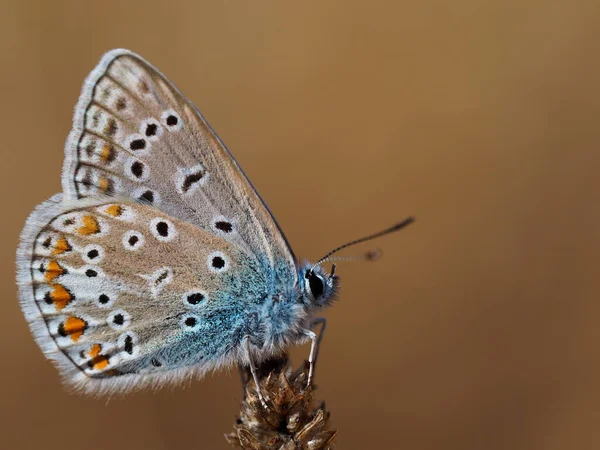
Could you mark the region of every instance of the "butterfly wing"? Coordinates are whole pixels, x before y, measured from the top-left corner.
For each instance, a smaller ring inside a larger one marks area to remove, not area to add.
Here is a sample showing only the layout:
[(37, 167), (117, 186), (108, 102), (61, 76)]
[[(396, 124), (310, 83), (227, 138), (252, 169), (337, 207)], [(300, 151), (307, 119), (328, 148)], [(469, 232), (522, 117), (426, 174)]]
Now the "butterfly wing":
[(175, 217), (215, 234), (236, 245), (263, 267), (272, 288), (296, 284), (297, 276), (295, 257), (277, 223), (260, 197), (229, 152), (195, 107), (166, 77), (141, 57), (126, 50), (114, 50), (107, 53), (86, 80), (75, 112), (73, 128), (65, 147), (66, 158), (63, 173), (63, 188), (66, 199), (76, 199), (100, 195), (114, 195), (147, 202)]
[(57, 363), (65, 379), (77, 388), (91, 392), (122, 391), (150, 384), (156, 385), (203, 372), (234, 359), (241, 339), (256, 323), (261, 300), (266, 296), (268, 283), (259, 264), (233, 243), (148, 205), (112, 199), (76, 201), (65, 211), (60, 193), (42, 204), (32, 213), (22, 234), (18, 258), (18, 279), (22, 306), (37, 341), (46, 355)]

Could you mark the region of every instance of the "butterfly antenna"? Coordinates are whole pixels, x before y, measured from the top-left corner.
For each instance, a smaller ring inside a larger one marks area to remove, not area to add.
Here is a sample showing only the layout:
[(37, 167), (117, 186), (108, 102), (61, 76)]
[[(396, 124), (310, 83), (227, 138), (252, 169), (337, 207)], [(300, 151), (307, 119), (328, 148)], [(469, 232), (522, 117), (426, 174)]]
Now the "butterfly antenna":
[(372, 261), (380, 259), (382, 252), (380, 249), (372, 249), (359, 256), (331, 256), (324, 258), (319, 261), (319, 265), (323, 264), (330, 261), (342, 261), (346, 262), (361, 261)]
[[(361, 243), (395, 232), (407, 226), (416, 220), (412, 217), (408, 217), (408, 218), (384, 230), (368, 236), (364, 237), (351, 241), (332, 250), (320, 259), (313, 266), (311, 270), (318, 266), (324, 262), (332, 255), (345, 248)], [(372, 257), (367, 257), (367, 259), (378, 259), (374, 256)], [(367, 255), (371, 255), (370, 251)]]

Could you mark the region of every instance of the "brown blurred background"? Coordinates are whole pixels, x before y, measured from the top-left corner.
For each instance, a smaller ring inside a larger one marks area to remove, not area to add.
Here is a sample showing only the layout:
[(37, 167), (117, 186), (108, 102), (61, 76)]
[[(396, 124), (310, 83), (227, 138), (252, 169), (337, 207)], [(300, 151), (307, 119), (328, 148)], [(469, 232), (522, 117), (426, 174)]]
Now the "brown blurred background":
[[(375, 243), (385, 254), (381, 262), (340, 264), (343, 287), (341, 299), (327, 314), (329, 322), (317, 375), (318, 397), (326, 400), (339, 434), (339, 449), (533, 449), (600, 448), (599, 338), (600, 170), (600, 8), (597, 1), (490, 0), (360, 1), (132, 1), (60, 2), (3, 0), (0, 27), (2, 156), (0, 191), (4, 196), (1, 255), (2, 293), (0, 340), (0, 447), (8, 449), (131, 449), (228, 448), (221, 434), (230, 430), (241, 396), (236, 372), (223, 373), (183, 388), (133, 395), (108, 401), (69, 395), (61, 387), (57, 373), (35, 345), (19, 309), (14, 282), (14, 255), (20, 230), (31, 208), (59, 190), (62, 150), (82, 81), (104, 52), (117, 46), (133, 49), (155, 64), (193, 100), (227, 144), (273, 210), (298, 255), (314, 259), (339, 244), (414, 214), (417, 224)], [(297, 363), (308, 354), (307, 346), (293, 351)]]

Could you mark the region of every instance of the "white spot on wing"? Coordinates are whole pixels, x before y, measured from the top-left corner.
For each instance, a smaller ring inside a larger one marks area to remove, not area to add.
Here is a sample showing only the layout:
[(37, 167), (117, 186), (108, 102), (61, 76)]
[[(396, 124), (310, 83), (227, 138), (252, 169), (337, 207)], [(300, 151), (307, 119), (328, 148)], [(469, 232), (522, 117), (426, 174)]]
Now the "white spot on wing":
[(133, 230), (129, 230), (124, 234), (122, 239), (122, 243), (126, 250), (133, 251), (139, 250), (143, 246), (145, 242), (145, 238), (140, 232)]
[(148, 166), (137, 158), (135, 157), (131, 157), (126, 161), (124, 166), (124, 170), (128, 178), (136, 182), (141, 182), (145, 181), (149, 178), (150, 174), (150, 170)]
[(203, 307), (207, 303), (209, 296), (205, 291), (201, 290), (192, 290), (194, 291), (189, 291), (182, 296), (182, 300), (184, 305), (188, 307), (194, 308), (198, 308)]
[(226, 271), (229, 269), (230, 263), (229, 259), (223, 252), (219, 251), (215, 251), (208, 255), (206, 263), (208, 268), (210, 272), (215, 273), (221, 273)]
[(103, 259), (105, 254), (103, 249), (100, 245), (94, 244), (90, 244), (83, 248), (82, 253), (82, 258), (86, 263), (91, 264), (96, 264), (100, 263)]
[(172, 132), (175, 131), (180, 131), (183, 127), (183, 122), (181, 118), (178, 113), (173, 110), (166, 110), (161, 116), (161, 122), (165, 127), (168, 130)]
[(131, 317), (124, 309), (120, 309), (114, 311), (109, 314), (106, 321), (109, 326), (113, 329), (117, 330), (126, 329), (129, 325), (131, 321)]
[(150, 220), (150, 230), (153, 236), (158, 240), (163, 242), (167, 242), (172, 240), (176, 237), (177, 233), (174, 224), (170, 221), (163, 218), (158, 217)]
[[(118, 341), (118, 347), (123, 350), (120, 353), (120, 357), (126, 360), (134, 358), (139, 354), (138, 338), (136, 334), (130, 331), (129, 331), (119, 336)], [(129, 340), (131, 347), (131, 354), (126, 350), (126, 346)]]
[(141, 274), (140, 276), (148, 281), (149, 286), (152, 293), (155, 296), (159, 294), (165, 286), (172, 282), (173, 276), (172, 269), (168, 267), (163, 267), (148, 275)]
[(179, 169), (176, 178), (176, 186), (179, 193), (183, 195), (189, 195), (195, 192), (199, 187), (204, 185), (209, 178), (209, 174), (201, 163), (192, 167)]
[(112, 307), (112, 306), (116, 300), (117, 296), (116, 292), (108, 292), (104, 291), (104, 292), (99, 292), (95, 300), (97, 306), (104, 309)]
[(144, 136), (151, 142), (155, 142), (159, 140), (164, 133), (164, 129), (161, 125), (155, 118), (149, 118), (142, 121), (139, 128), (139, 133)]
[[(156, 206), (160, 204), (161, 198), (159, 193), (151, 189), (144, 187), (142, 187), (135, 190), (132, 196), (141, 203), (146, 203), (151, 205)], [(149, 192), (151, 193), (152, 201), (147, 200), (145, 197)]]
[(191, 314), (187, 314), (182, 317), (180, 321), (180, 325), (183, 330), (187, 332), (192, 332), (198, 330), (200, 326), (200, 319), (198, 316)]
[(236, 225), (233, 220), (230, 219), (223, 216), (219, 216), (212, 219), (211, 227), (214, 233), (221, 236), (233, 236), (236, 232)]
[(126, 140), (124, 145), (127, 150), (128, 151), (137, 155), (146, 155), (150, 152), (151, 146), (151, 142), (143, 135), (137, 133), (128, 136)]

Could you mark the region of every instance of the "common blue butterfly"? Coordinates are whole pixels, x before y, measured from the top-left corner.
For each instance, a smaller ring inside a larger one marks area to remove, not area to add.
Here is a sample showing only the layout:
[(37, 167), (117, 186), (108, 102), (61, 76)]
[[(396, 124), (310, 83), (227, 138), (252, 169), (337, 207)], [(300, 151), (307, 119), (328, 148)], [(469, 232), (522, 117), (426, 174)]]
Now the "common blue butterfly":
[[(254, 376), (256, 362), (281, 351), (289, 344), (311, 341), (309, 385), (319, 337), (310, 328), (324, 319), (314, 318), (319, 310), (331, 304), (338, 290), (338, 276), (324, 271), (320, 264), (299, 264), (273, 216), (222, 142), (197, 110), (167, 78), (140, 56), (120, 48), (107, 53), (85, 81), (74, 115), (73, 128), (66, 143), (61, 192), (38, 206), (26, 222), (17, 255), (18, 281), (22, 308), (35, 338), (45, 355), (55, 362), (67, 383), (82, 391), (97, 393), (122, 392), (150, 385), (154, 387), (203, 374), (207, 371), (237, 362), (249, 365)], [(411, 222), (411, 218), (391, 228), (361, 241), (396, 230)]]

